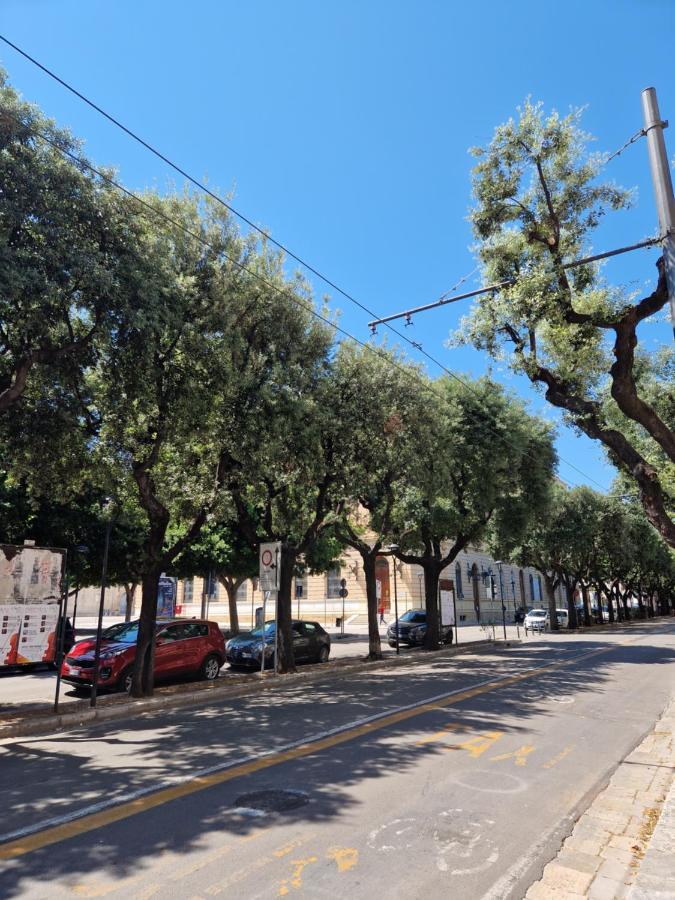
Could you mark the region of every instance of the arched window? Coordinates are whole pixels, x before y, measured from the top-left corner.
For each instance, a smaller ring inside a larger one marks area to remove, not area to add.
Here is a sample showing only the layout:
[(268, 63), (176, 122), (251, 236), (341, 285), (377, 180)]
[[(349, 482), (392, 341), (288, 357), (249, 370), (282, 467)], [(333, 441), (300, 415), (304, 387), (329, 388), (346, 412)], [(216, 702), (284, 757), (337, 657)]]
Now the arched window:
[(463, 599), (464, 596), (462, 578), (462, 572), (460, 563), (458, 562), (455, 567), (455, 577), (457, 597), (459, 599)]
[(534, 585), (534, 581), (532, 573), (529, 573), (529, 579), (530, 595), (531, 603), (533, 604), (536, 602)]
[(543, 593), (541, 577), (540, 575), (537, 575), (537, 579), (538, 597), (539, 602), (543, 602)]

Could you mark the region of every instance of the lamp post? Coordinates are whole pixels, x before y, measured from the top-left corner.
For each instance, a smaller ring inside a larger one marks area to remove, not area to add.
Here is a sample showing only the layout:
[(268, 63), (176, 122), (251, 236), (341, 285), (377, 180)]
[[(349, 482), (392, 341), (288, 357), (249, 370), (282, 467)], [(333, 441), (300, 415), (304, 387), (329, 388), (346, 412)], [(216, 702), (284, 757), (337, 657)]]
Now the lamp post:
[(511, 579), (512, 595), (514, 610), (514, 621), (516, 625), (517, 631), (517, 635), (518, 639), (520, 638), (519, 623), (516, 614), (517, 613), (516, 600), (515, 581), (513, 575), (513, 570), (511, 573)]
[(506, 628), (506, 607), (504, 601), (503, 589), (502, 566), (503, 565), (502, 561), (496, 561), (495, 563), (498, 568), (500, 591), (500, 597), (502, 612), (504, 641), (507, 637)]
[(395, 632), (396, 654), (400, 655), (399, 638), (398, 600), (397, 595), (397, 574), (395, 558), (393, 556), (398, 550), (400, 546), (393, 544), (389, 546), (388, 551), (392, 554), (394, 574), (394, 593), (395, 615)]
[(100, 664), (100, 660), (102, 625), (107, 579), (108, 558), (113, 517), (113, 501), (107, 500), (104, 510), (107, 514), (102, 567), (101, 584), (96, 639), (93, 675), (93, 679), (91, 688), (90, 705), (92, 708), (96, 706), (97, 694), (97, 686)]

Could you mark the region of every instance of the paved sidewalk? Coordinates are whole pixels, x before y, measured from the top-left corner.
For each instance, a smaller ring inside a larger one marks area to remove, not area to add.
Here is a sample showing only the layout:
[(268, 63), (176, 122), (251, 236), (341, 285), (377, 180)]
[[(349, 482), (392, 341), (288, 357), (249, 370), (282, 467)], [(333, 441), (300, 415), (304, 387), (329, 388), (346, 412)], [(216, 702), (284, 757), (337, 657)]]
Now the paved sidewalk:
[(653, 730), (618, 767), (606, 789), (599, 794), (586, 812), (580, 817), (557, 857), (545, 867), (542, 879), (531, 886), (526, 895), (527, 900), (546, 900), (586, 898), (593, 900), (658, 900), (675, 896), (675, 700), (673, 699)]

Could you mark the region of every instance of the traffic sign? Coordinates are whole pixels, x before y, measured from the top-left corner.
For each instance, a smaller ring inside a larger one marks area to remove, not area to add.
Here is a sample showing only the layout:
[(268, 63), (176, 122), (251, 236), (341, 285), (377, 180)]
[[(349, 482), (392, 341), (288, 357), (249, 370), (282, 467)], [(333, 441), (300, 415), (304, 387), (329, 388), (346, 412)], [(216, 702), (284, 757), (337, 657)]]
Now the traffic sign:
[(339, 594), (341, 598), (345, 598), (348, 596), (349, 592), (347, 588), (343, 587), (339, 590)]
[(281, 555), (281, 542), (274, 542), (260, 544), (259, 563), (259, 586), (262, 591), (277, 591), (279, 587), (280, 559)]
[(344, 578), (343, 577), (340, 581), (341, 588), (346, 588), (347, 582), (348, 581)]

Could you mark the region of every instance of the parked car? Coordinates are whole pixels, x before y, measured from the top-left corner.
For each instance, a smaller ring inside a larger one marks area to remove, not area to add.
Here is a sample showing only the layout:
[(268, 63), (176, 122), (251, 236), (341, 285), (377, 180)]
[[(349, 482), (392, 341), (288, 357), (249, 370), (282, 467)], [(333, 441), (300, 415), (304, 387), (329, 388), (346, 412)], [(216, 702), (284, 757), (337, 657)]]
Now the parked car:
[[(540, 609), (533, 609), (525, 615), (524, 624), (525, 633), (532, 632), (541, 632), (549, 629), (550, 625), (550, 616), (548, 610)], [(569, 619), (567, 610), (557, 607), (556, 611), (559, 628), (563, 628), (567, 627)]]
[[(398, 620), (398, 640), (400, 645), (417, 646), (424, 644), (427, 626), (427, 615), (425, 609), (412, 609), (405, 612)], [(441, 629), (441, 643), (452, 643), (453, 637), (453, 625), (444, 625)], [(396, 647), (396, 621), (387, 630), (388, 643), (392, 647)]]
[[(330, 654), (330, 637), (318, 622), (293, 620), (292, 626), (294, 658), (296, 662), (309, 661), (322, 663), (327, 662)], [(262, 637), (261, 628), (257, 629), (237, 635), (229, 640), (226, 645), (226, 660), (233, 667), (261, 668)], [(274, 663), (275, 621), (266, 622), (264, 633), (265, 653), (265, 667), (272, 667)]]
[[(155, 655), (155, 678), (159, 681), (189, 674), (198, 675), (206, 680), (215, 680), (225, 659), (225, 649), (224, 640), (217, 623), (204, 620), (188, 619), (162, 621), (157, 625)], [(102, 635), (98, 684), (99, 688), (126, 691), (130, 689), (139, 623), (135, 620), (120, 628), (116, 626), (112, 636)], [(78, 687), (90, 687), (93, 681), (96, 638), (90, 637), (75, 644), (63, 662), (61, 674), (63, 680)]]

